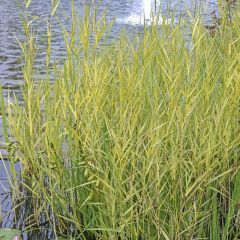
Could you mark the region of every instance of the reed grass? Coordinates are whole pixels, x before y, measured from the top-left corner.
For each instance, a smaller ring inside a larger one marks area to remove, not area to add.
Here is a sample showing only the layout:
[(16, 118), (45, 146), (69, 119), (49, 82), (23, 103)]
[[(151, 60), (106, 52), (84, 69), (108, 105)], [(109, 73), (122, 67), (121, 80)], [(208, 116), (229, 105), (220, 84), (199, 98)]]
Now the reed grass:
[[(237, 11), (231, 19), (224, 19), (215, 34), (210, 34), (204, 27), (199, 17), (191, 23), (191, 38), (186, 42), (184, 35), (184, 30), (179, 24), (145, 27), (143, 35), (130, 38), (125, 34), (107, 45), (98, 43), (105, 41), (111, 28), (104, 15), (98, 20), (92, 16), (87, 7), (84, 18), (80, 18), (73, 12), (71, 32), (63, 31), (66, 45), (67, 57), (63, 66), (56, 64), (50, 70), (49, 61), (51, 54), (51, 38), (48, 44), (46, 66), (47, 70), (46, 81), (34, 82), (36, 67), (34, 63), (37, 49), (34, 35), (31, 30), (31, 25), (26, 25), (27, 41), (20, 44), (25, 57), (25, 64), (23, 69), (25, 85), (22, 92), (25, 101), (7, 105), (9, 127), (14, 144), (9, 145), (10, 161), (20, 161), (22, 166), (21, 177), (21, 186), (15, 197), (18, 204), (32, 208), (25, 221), (25, 230), (30, 231), (36, 228), (43, 229), (43, 222), (47, 222), (48, 226), (56, 236), (74, 235), (76, 239), (175, 239), (238, 239), (240, 235), (239, 215), (240, 185), (239, 163), (240, 157), (240, 63), (240, 16)], [(49, 80), (52, 73), (54, 81)]]

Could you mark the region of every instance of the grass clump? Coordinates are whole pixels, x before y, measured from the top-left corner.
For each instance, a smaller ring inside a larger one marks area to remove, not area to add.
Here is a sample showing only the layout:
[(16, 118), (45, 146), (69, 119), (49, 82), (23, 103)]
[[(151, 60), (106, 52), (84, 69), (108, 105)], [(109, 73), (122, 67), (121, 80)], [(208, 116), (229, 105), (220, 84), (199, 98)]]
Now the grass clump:
[[(47, 69), (46, 80), (34, 83), (34, 64), (37, 47), (32, 34), (28, 31), (27, 41), (21, 45), (25, 55), (23, 101), (9, 106), (8, 119), (11, 136), (16, 142), (10, 146), (10, 158), (21, 162), (21, 195), (16, 191), (16, 201), (31, 210), (25, 220), (25, 230), (31, 230), (47, 222), (50, 229), (57, 235), (75, 235), (83, 239), (238, 239), (240, 233), (239, 222), (240, 176), (239, 172), (240, 140), (240, 67), (239, 63), (240, 49), (240, 16), (236, 13), (230, 22), (224, 19), (214, 35), (208, 33), (198, 18), (191, 27), (190, 47), (185, 40), (180, 25), (159, 27), (154, 25), (144, 29), (144, 34), (133, 39), (123, 35), (109, 45), (99, 45), (109, 29), (104, 17), (96, 21), (87, 10), (83, 21), (73, 14), (71, 33), (64, 31), (67, 55), (63, 66), (55, 64), (51, 71), (48, 64), (51, 53), (50, 42), (47, 51)], [(50, 74), (55, 81), (50, 81)]]

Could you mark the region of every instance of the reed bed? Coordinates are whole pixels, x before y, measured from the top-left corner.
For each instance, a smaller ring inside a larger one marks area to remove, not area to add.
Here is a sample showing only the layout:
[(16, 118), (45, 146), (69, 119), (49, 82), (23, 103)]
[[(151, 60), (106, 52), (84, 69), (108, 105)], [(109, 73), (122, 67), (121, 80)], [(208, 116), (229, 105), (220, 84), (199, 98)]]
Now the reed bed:
[(125, 33), (108, 45), (98, 43), (106, 41), (111, 25), (106, 22), (105, 15), (98, 19), (86, 8), (85, 17), (79, 18), (73, 10), (71, 31), (62, 30), (66, 45), (67, 58), (62, 66), (56, 63), (50, 69), (51, 43), (51, 27), (49, 27), (48, 46), (46, 50), (46, 79), (37, 82), (33, 79), (38, 67), (34, 65), (37, 48), (35, 37), (30, 24), (26, 24), (26, 42), (20, 43), (25, 57), (25, 63), (23, 69), (25, 85), (22, 92), (25, 101), (7, 105), (9, 127), (13, 143), (9, 142), (9, 153), (11, 162), (20, 161), (22, 167), (20, 184), (15, 175), (12, 181), (13, 194), (16, 204), (16, 215), (19, 221), (22, 215), (18, 209), (24, 206), (24, 231), (48, 228), (56, 236), (71, 236), (75, 239), (164, 239), (168, 240), (199, 239), (240, 239), (240, 170), (240, 17), (239, 12), (235, 12), (231, 19), (223, 16), (221, 23), (213, 34), (206, 29), (198, 17), (191, 24), (191, 37), (186, 41), (183, 27), (179, 24), (163, 24), (159, 27), (153, 23), (151, 27), (145, 27), (143, 34), (130, 39)]

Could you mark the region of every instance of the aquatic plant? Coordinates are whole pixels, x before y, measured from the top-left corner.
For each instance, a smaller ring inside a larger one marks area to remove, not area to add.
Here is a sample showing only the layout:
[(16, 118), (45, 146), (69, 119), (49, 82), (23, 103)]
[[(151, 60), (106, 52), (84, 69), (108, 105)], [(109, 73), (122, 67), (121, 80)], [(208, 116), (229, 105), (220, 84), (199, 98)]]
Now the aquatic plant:
[(20, 240), (19, 236), (18, 238), (19, 232), (19, 231), (14, 229), (0, 229), (0, 239), (3, 240)]
[(24, 101), (8, 105), (8, 122), (11, 135), (8, 141), (15, 140), (9, 147), (10, 162), (20, 161), (22, 166), (20, 188), (17, 179), (13, 180), (13, 194), (16, 205), (16, 217), (20, 219), (25, 212), (24, 231), (49, 228), (55, 236), (74, 235), (76, 239), (231, 239), (239, 239), (240, 159), (240, 66), (239, 62), (240, 44), (240, 15), (236, 12), (230, 22), (224, 20), (214, 35), (209, 34), (199, 17), (192, 22), (190, 41), (185, 40), (183, 27), (178, 24), (146, 27), (142, 35), (130, 38), (125, 35), (107, 45), (103, 44), (106, 40), (111, 27), (106, 21), (105, 15), (97, 19), (96, 14), (86, 7), (85, 16), (81, 19), (73, 11), (71, 32), (62, 29), (66, 45), (67, 58), (63, 66), (57, 63), (50, 67), (49, 60), (51, 53), (51, 24), (48, 28), (48, 44), (46, 56), (46, 80), (36, 81), (34, 75), (38, 67), (34, 64), (37, 48), (34, 35), (30, 24), (26, 24), (26, 42), (20, 43), (24, 55), (25, 63), (23, 69), (25, 85), (22, 92)]

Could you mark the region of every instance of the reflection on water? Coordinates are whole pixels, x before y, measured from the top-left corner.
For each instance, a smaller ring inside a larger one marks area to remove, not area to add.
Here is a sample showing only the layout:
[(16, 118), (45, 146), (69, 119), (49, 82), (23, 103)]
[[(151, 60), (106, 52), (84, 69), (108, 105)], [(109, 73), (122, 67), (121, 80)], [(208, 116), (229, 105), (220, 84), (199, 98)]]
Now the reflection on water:
[[(17, 4), (17, 1), (13, 0), (0, 0), (0, 7), (1, 12), (0, 17), (0, 84), (6, 88), (14, 90), (16, 88), (21, 85), (21, 51), (15, 38), (24, 39), (23, 29), (20, 15), (23, 7)], [(131, 22), (117, 21), (120, 19), (124, 20), (132, 16), (139, 16), (143, 13), (148, 18), (150, 17), (151, 9), (155, 7), (154, 0), (128, 0), (103, 0), (100, 6), (100, 11), (108, 7), (108, 20), (117, 19), (116, 23), (110, 36), (110, 38), (116, 37), (121, 28), (125, 27), (131, 30)], [(37, 28), (38, 40), (39, 47), (38, 54), (38, 64), (41, 65), (45, 59), (44, 53), (46, 40), (46, 23), (49, 19), (50, 5), (51, 1), (39, 1), (33, 0), (29, 10), (30, 14), (38, 19), (34, 23)], [(217, 0), (193, 0), (163, 0), (165, 1), (156, 0), (157, 6), (161, 6), (162, 9), (170, 8), (171, 10), (175, 9), (177, 13), (182, 12), (187, 7), (191, 9), (194, 9), (202, 7), (204, 12), (207, 14), (212, 10), (216, 8), (216, 4)], [(53, 42), (54, 58), (57, 59), (61, 58), (64, 54), (64, 43), (61, 34), (61, 27), (56, 22), (54, 25), (54, 37)], [(68, 17), (71, 16), (71, 1), (67, 0), (61, 0), (58, 12), (61, 20), (67, 27), (70, 23)], [(77, 11), (81, 14), (83, 11), (83, 4), (91, 2), (90, 0), (76, 0)]]

